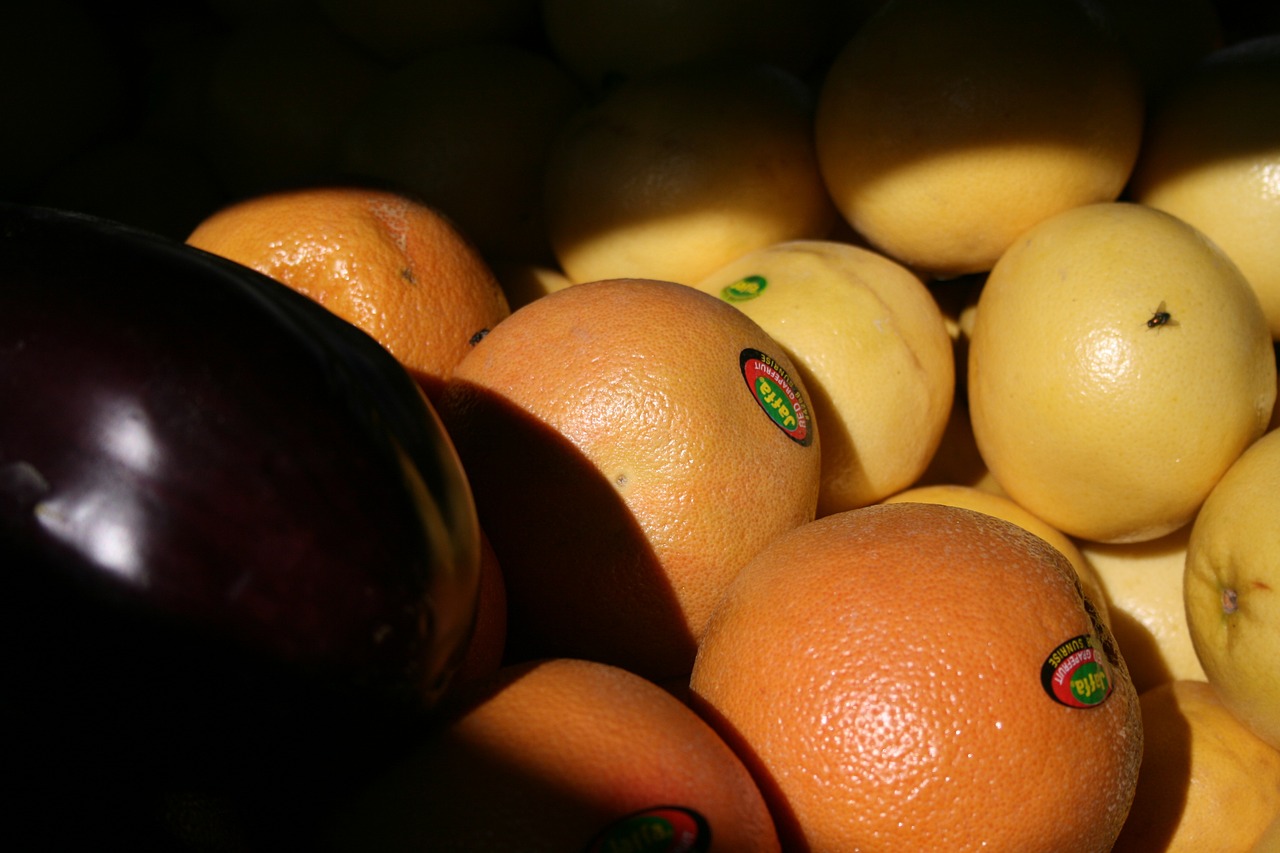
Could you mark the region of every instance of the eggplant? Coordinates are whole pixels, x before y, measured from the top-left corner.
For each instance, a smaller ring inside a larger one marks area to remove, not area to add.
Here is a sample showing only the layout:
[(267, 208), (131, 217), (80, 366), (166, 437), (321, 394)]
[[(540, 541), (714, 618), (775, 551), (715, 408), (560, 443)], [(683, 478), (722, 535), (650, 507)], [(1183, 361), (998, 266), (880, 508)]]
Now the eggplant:
[[(26, 795), (8, 802), (9, 819), (47, 832), (75, 817), (92, 840), (105, 832), (181, 849), (189, 832), (231, 839), (228, 848), (295, 842), (311, 813), (428, 722), (469, 640), (477, 605), (480, 533), (465, 473), (428, 400), (406, 371), (373, 339), (310, 300), (253, 270), (170, 239), (86, 215), (0, 203), (0, 689), (5, 773)], [(204, 830), (194, 814), (223, 816)], [(209, 838), (196, 838), (190, 848), (207, 850)]]

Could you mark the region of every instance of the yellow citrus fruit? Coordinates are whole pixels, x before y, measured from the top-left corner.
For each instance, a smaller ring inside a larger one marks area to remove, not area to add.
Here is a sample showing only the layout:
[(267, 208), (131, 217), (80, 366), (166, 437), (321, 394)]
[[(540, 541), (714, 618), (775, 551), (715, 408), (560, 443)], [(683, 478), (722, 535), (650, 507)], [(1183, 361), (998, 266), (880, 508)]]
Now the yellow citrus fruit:
[(1144, 692), (1139, 698), (1144, 734), (1143, 758), (1136, 795), (1127, 821), (1114, 849), (1118, 853), (1202, 853), (1206, 851), (1249, 851), (1280, 812), (1280, 751), (1258, 739), (1222, 703), (1211, 686), (1203, 681), (1177, 679)]
[(538, 24), (538, 0), (469, 0), (465, 2), (421, 2), (417, 0), (318, 0), (319, 7), (338, 30), (383, 59), (399, 64), (434, 49), (476, 42), (513, 42), (526, 38)]
[(1217, 689), (1225, 704), (1263, 739), (1280, 749), (1280, 632), (1280, 540), (1276, 521), (1280, 516), (1280, 432), (1271, 431), (1246, 450), (1215, 487), (1194, 521), (1188, 546), (1184, 589), (1187, 617), (1194, 646), (1209, 681)]
[(1211, 51), (1221, 46), (1223, 36), (1216, 3), (1212, 0), (1077, 0), (1110, 37), (1115, 39), (1130, 58), (1141, 77), (1148, 93), (1159, 93), (1165, 85)]
[(1279, 812), (1251, 849), (1249, 853), (1280, 853), (1280, 814)]
[(1108, 544), (1079, 540), (1079, 551), (1092, 568), (1101, 585), (1111, 617), (1110, 626), (1127, 664), (1136, 689), (1140, 692), (1172, 680), (1204, 680), (1206, 676), (1193, 647), (1186, 616), (1183, 591), (1183, 577), (1191, 525), (1187, 524), (1172, 533), (1146, 542)]
[(620, 85), (569, 121), (552, 147), (545, 177), (547, 227), (555, 256), (568, 277), (576, 282), (623, 277), (651, 278), (691, 284), (747, 252), (784, 240), (825, 237), (835, 215), (814, 159), (811, 92), (798, 78), (768, 66), (728, 62), (709, 65), (681, 66)]
[(686, 676), (710, 612), (733, 576), (767, 541), (815, 516), (820, 478), (820, 438), (798, 370), (779, 344), (747, 316), (714, 297), (679, 283), (647, 280), (608, 280), (574, 285), (530, 302), (495, 327), (459, 364), (442, 397), (439, 411), (468, 474), (480, 518), (503, 567), (509, 602), (508, 646), (511, 657), (579, 656), (619, 665), (659, 681)]
[(1119, 832), (1135, 789), (1142, 746), (1138, 701), (1109, 633), (1087, 605), (1069, 561), (1042, 539), (1003, 519), (959, 507), (917, 502), (871, 506), (827, 516), (777, 537), (742, 570), (721, 599), (702, 642), (691, 678), (692, 702), (752, 761), (787, 850), (1107, 851)]
[(900, 0), (888, 4), (862, 26), (834, 61), (822, 83), (816, 117), (816, 143), (823, 175), (839, 210), (855, 229), (882, 251), (914, 268), (947, 275), (988, 270), (1020, 233), (1053, 214), (1080, 204), (1114, 200), (1124, 188), (1139, 149), (1143, 117), (1142, 88), (1125, 54), (1073, 4), (991, 0)]
[(939, 484), (916, 486), (891, 496), (882, 503), (929, 503), (960, 507), (988, 514), (1013, 523), (1046, 541), (1065, 556), (1071, 564), (1091, 605), (1095, 608), (1099, 619), (1107, 625), (1111, 625), (1108, 602), (1103, 586), (1093, 566), (1087, 561), (1074, 541), (1020, 506), (1006, 496), (970, 486)]
[(310, 298), (375, 338), (406, 367), (433, 400), (454, 367), (470, 350), (475, 340), (510, 314), (508, 304), (493, 271), (453, 224), (433, 209), (397, 193), (359, 188), (328, 187), (275, 193), (239, 201), (208, 216), (187, 237), (188, 244), (260, 271)]
[(333, 851), (520, 851), (554, 853), (575, 851), (705, 850), (713, 848), (746, 853), (775, 853), (780, 850), (770, 814), (745, 765), (708, 724), (665, 689), (625, 670), (582, 660), (554, 659), (509, 666), (456, 692), (439, 723), (399, 761), (339, 808), (326, 835)]
[(951, 407), (955, 381), (952, 346), (941, 312), (922, 280), (903, 266), (873, 251), (834, 241), (801, 240), (783, 242), (750, 252), (713, 272), (693, 286), (737, 307), (769, 333), (795, 362), (813, 404), (822, 443), (822, 481), (817, 514), (824, 515), (873, 503), (912, 484), (924, 471), (940, 443)]
[(595, 91), (602, 91), (617, 83), (687, 62), (737, 60), (746, 54), (802, 75), (823, 60), (838, 31), (832, 31), (838, 20), (831, 3), (821, 0), (651, 0), (623, 3), (600, 3), (593, 0), (541, 0), (542, 23), (555, 56)]
[(1199, 232), (1173, 216), (1142, 205), (1120, 202), (1081, 206), (1059, 214), (1030, 229), (1000, 259), (986, 280), (975, 315), (968, 360), (968, 393), (976, 442), (995, 479), (1014, 500), (1068, 535), (1103, 542), (1139, 541), (1163, 536), (1188, 522), (1229, 464), (1264, 431), (1277, 393), (1273, 347), (1258, 299), (1233, 263)]
[(1280, 339), (1280, 242), (1274, 237), (1280, 228), (1280, 111), (1273, 106), (1280, 101), (1280, 38), (1279, 34), (1229, 46), (1210, 54), (1155, 102), (1148, 132), (1132, 179), (1131, 198), (1174, 214), (1199, 229), (1220, 246), (1240, 268), (1261, 299), (1273, 337)]
[(561, 126), (582, 102), (584, 94), (568, 72), (544, 55), (520, 46), (498, 43), (469, 43), (435, 50), (414, 59), (382, 79), (352, 114), (342, 133), (340, 158), (346, 173), (409, 193), (447, 214), (486, 256), (547, 263), (552, 258), (542, 210), (542, 183), (547, 153)]

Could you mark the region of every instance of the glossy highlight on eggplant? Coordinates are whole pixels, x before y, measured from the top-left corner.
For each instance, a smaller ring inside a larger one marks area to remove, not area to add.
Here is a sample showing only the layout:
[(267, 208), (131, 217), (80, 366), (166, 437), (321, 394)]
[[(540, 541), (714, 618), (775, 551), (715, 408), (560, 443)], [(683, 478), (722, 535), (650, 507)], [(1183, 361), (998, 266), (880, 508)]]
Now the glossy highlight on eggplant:
[(381, 723), (429, 711), (445, 689), (472, 630), (478, 585), (479, 530), (464, 473), (429, 403), (399, 364), (369, 336), (264, 275), (180, 243), (96, 218), (0, 203), (0, 543), (3, 709), (21, 724), (4, 738), (11, 772), (64, 791), (69, 775), (86, 774), (101, 783), (125, 778), (161, 793), (166, 781), (197, 788), (306, 788), (311, 779), (377, 751), (394, 728)]

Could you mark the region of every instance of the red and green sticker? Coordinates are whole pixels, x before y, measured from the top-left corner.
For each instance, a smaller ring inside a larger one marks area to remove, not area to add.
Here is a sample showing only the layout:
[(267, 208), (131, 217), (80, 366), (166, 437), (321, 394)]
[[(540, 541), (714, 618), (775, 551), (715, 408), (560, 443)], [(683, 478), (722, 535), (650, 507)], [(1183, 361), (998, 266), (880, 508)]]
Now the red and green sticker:
[(814, 432), (808, 405), (800, 393), (798, 385), (793, 381), (785, 369), (774, 359), (757, 349), (747, 348), (740, 352), (740, 367), (745, 380), (759, 405), (780, 429), (792, 440), (806, 447), (812, 443)]
[(710, 849), (710, 828), (705, 818), (691, 809), (675, 806), (660, 806), (635, 813), (615, 821), (593, 840), (587, 848), (586, 853), (704, 853)]
[(1050, 697), (1061, 704), (1074, 708), (1088, 708), (1097, 707), (1111, 695), (1113, 685), (1110, 666), (1099, 642), (1091, 635), (1080, 635), (1061, 643), (1048, 657), (1042, 667), (1041, 674), (1042, 685)]

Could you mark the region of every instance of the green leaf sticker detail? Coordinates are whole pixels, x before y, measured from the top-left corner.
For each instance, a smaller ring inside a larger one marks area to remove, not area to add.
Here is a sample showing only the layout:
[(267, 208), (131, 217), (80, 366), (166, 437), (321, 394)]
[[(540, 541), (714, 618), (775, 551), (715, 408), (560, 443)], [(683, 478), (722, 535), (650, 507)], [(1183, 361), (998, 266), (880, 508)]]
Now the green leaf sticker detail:
[(722, 299), (728, 302), (739, 302), (751, 300), (762, 294), (767, 287), (767, 281), (764, 277), (757, 275), (751, 275), (740, 279), (722, 288), (720, 295)]
[(1113, 682), (1109, 663), (1099, 642), (1092, 635), (1080, 635), (1061, 643), (1048, 657), (1041, 669), (1041, 681), (1045, 690), (1054, 701), (1071, 708), (1091, 708), (1099, 706), (1112, 694)]
[(586, 853), (704, 853), (710, 849), (711, 839), (710, 828), (705, 818), (691, 809), (675, 806), (660, 806), (631, 814), (616, 821), (597, 836), (586, 849)]
[(812, 445), (814, 432), (808, 405), (800, 393), (799, 387), (777, 361), (759, 350), (748, 348), (740, 352), (740, 366), (745, 380), (760, 407), (791, 440), (804, 446)]

